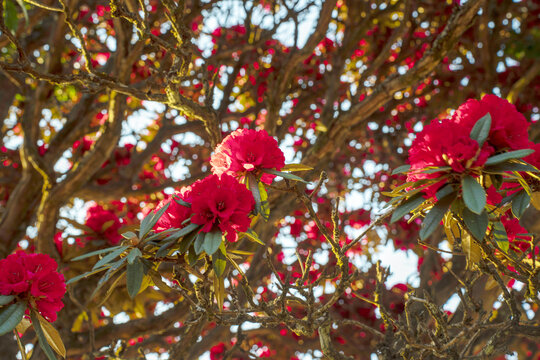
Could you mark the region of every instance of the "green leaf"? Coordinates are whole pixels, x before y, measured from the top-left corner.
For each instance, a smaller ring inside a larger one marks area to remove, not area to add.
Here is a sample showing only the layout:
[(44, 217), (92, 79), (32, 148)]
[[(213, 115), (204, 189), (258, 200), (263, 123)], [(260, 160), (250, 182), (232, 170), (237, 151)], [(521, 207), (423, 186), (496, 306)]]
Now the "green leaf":
[(105, 256), (101, 259), (93, 266), (93, 270), (94, 270), (109, 263), (120, 255), (127, 249), (130, 247), (128, 246), (120, 246), (120, 247)]
[(480, 214), (473, 213), (473, 212), (466, 208), (465, 208), (463, 212), (463, 219), (466, 226), (475, 239), (481, 241), (484, 239), (489, 222), (489, 217), (486, 211), (484, 211)]
[(519, 219), (520, 219), (523, 214), (529, 205), (531, 200), (531, 198), (528, 193), (524, 190), (520, 190), (513, 199), (512, 202), (512, 212), (515, 217)]
[(468, 175), (462, 178), (462, 185), (463, 199), (467, 207), (473, 212), (477, 214), (482, 213), (486, 204), (486, 194), (484, 189), (472, 176)]
[(191, 246), (185, 257), (189, 265), (192, 266), (197, 262), (198, 258), (198, 254), (197, 254), (195, 249), (194, 246)]
[(41, 348), (49, 360), (57, 360), (57, 358), (49, 344), (38, 319), (35, 312), (31, 310), (30, 315), (32, 322), (32, 324), (38, 338), (39, 344)]
[(139, 232), (139, 236), (141, 239), (148, 234), (149, 231), (154, 227), (157, 222), (168, 208), (170, 204), (170, 202), (169, 202), (158, 211), (156, 212), (152, 211), (142, 220)]
[(96, 287), (92, 293), (90, 297), (92, 299), (98, 292), (105, 283), (125, 264), (126, 260), (126, 258), (124, 257), (117, 261), (111, 264), (111, 265), (100, 280), (98, 282)]
[(19, 323), (22, 319), (25, 312), (27, 306), (26, 302), (18, 302), (4, 308), (0, 312), (0, 336), (5, 334), (13, 330)]
[(160, 258), (164, 257), (168, 255), (171, 247), (175, 244), (175, 240), (168, 240), (170, 241), (165, 241), (161, 243), (160, 242), (161, 246), (158, 250), (155, 255), (155, 257)]
[(280, 170), (283, 171), (291, 172), (298, 171), (308, 171), (313, 170), (313, 168), (307, 165), (301, 164), (287, 164)]
[(301, 178), (295, 175), (278, 171), (273, 169), (264, 169), (263, 171), (266, 173), (282, 177), (283, 178), (295, 181), (303, 182), (304, 183), (308, 183), (308, 182)]
[(76, 261), (88, 258), (93, 256), (102, 254), (110, 252), (123, 246), (118, 245), (120, 246), (109, 247), (111, 248), (102, 249), (90, 252), (79, 256), (72, 259), (71, 261)]
[(410, 170), (411, 166), (412, 165), (402, 165), (398, 167), (391, 172), (391, 175), (401, 174), (402, 173), (406, 173)]
[(483, 171), (487, 173), (503, 174), (505, 172), (516, 171), (536, 173), (540, 171), (533, 166), (524, 162), (518, 162), (510, 160), (499, 163), (495, 165), (487, 166), (483, 168)]
[(424, 203), (425, 200), (420, 192), (412, 197), (408, 199), (398, 206), (394, 211), (392, 215), (390, 223), (393, 223), (400, 219), (404, 216)]
[(188, 234), (189, 235), (184, 236), (182, 240), (179, 245), (179, 249), (180, 253), (184, 254), (189, 248), (192, 245), (198, 234), (198, 232), (197, 231), (193, 231)]
[(137, 248), (133, 248), (126, 257), (127, 259), (128, 264), (132, 264), (133, 263), (135, 259), (141, 257), (142, 255), (141, 251)]
[(203, 243), (203, 248), (205, 252), (209, 255), (213, 255), (217, 250), (222, 242), (222, 237), (223, 235), (221, 231), (217, 230), (207, 233), (205, 239)]
[(451, 194), (455, 193), (455, 189), (454, 188), (451, 184), (444, 185), (441, 189), (436, 192), (436, 198), (440, 200), (441, 199)]
[(268, 196), (263, 184), (257, 180), (254, 176), (250, 175), (246, 177), (246, 183), (248, 188), (252, 194), (255, 201), (255, 206), (257, 214), (261, 214), (262, 217), (266, 222), (269, 218), (269, 209), (267, 199)]
[(14, 3), (10, 0), (6, 0), (5, 2), (4, 0), (4, 20), (6, 27), (14, 33), (17, 29), (18, 25), (18, 16), (17, 9)]
[(477, 141), (480, 148), (481, 148), (488, 137), (490, 130), (492, 121), (491, 117), (489, 113), (488, 113), (478, 120), (473, 127), (470, 134), (470, 138)]
[(494, 238), (495, 240), (500, 249), (507, 253), (509, 248), (509, 242), (507, 234), (503, 224), (501, 222), (497, 222), (495, 223), (494, 224), (494, 232), (493, 230)]
[(214, 271), (217, 277), (221, 278), (225, 270), (226, 266), (226, 251), (224, 245), (219, 247), (219, 251), (216, 251), (212, 256), (212, 260)]
[(205, 238), (207, 234), (208, 233), (201, 232), (199, 232), (194, 243), (194, 248), (196, 255), (202, 254)]
[(507, 160), (523, 158), (535, 152), (531, 149), (520, 149), (522, 150), (517, 150), (504, 153), (493, 156), (487, 159), (485, 166), (495, 165)]
[(433, 207), (427, 214), (422, 224), (422, 228), (420, 229), (419, 236), (422, 241), (429, 237), (435, 230), (439, 225), (448, 209), (454, 200), (454, 196), (447, 196), (436, 203)]
[(261, 245), (265, 245), (255, 232), (251, 229), (248, 229), (246, 232), (242, 233), (238, 234), (244, 237), (245, 235), (248, 239)]
[(191, 204), (187, 202), (179, 197), (175, 197), (177, 196), (173, 197), (174, 201), (180, 205), (190, 208), (191, 208)]
[(130, 297), (133, 298), (138, 294), (141, 287), (144, 274), (144, 267), (142, 263), (138, 257), (132, 264), (127, 264), (127, 290)]
[(95, 270), (83, 273), (83, 274), (76, 276), (70, 279), (66, 282), (66, 285), (68, 285), (76, 282), (82, 279), (87, 277), (105, 270), (107, 268), (100, 268)]
[(9, 304), (15, 297), (12, 295), (0, 295), (0, 306), (3, 306)]
[(441, 167), (431, 167), (425, 170), (420, 171), (420, 173), (425, 174), (431, 174), (439, 172), (451, 170), (452, 168), (449, 166), (443, 166)]

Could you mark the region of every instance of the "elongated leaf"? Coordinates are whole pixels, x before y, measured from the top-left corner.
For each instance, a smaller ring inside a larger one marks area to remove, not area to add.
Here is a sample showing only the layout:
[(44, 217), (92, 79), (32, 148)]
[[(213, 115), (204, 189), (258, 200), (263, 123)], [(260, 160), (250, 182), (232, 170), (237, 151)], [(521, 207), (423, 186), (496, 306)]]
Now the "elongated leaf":
[(225, 270), (226, 266), (226, 251), (224, 245), (219, 247), (219, 251), (216, 251), (212, 256), (212, 260), (214, 271), (217, 277), (221, 278)]
[(279, 176), (286, 179), (297, 181), (305, 183), (309, 183), (308, 182), (301, 178), (295, 175), (278, 171), (277, 171), (273, 169), (264, 169), (264, 172), (270, 174), (274, 175)]
[(485, 210), (480, 214), (473, 213), (473, 212), (466, 208), (465, 208), (463, 212), (463, 219), (466, 226), (473, 236), (473, 237), (479, 241), (482, 241), (485, 236), (486, 232), (489, 222), (489, 216)]
[(207, 233), (201, 232), (197, 235), (197, 236), (194, 243), (194, 248), (196, 255), (197, 255), (201, 254), (204, 248), (205, 236), (206, 238)]
[(540, 171), (530, 164), (523, 163), (510, 160), (506, 161), (493, 165), (489, 166), (485, 166), (483, 169), (484, 172), (489, 173), (503, 174), (505, 172), (516, 171), (536, 173)]
[(223, 277), (219, 277), (215, 275), (214, 278), (214, 291), (216, 299), (218, 306), (218, 311), (221, 312), (223, 308), (223, 304), (225, 295), (224, 278)]
[(313, 168), (307, 165), (301, 164), (287, 164), (280, 170), (283, 171), (289, 172), (300, 171), (308, 171), (313, 170)]
[(18, 25), (18, 15), (16, 7), (14, 3), (10, 0), (6, 0), (5, 2), (4, 0), (4, 20), (5, 24), (9, 30), (10, 30), (14, 33), (17, 29)]
[(3, 306), (9, 304), (15, 297), (12, 295), (0, 295), (0, 306)]
[(419, 232), (420, 239), (424, 240), (432, 234), (439, 225), (443, 218), (446, 212), (454, 200), (454, 196), (447, 196), (436, 203), (433, 207), (427, 214), (422, 224), (422, 227)]
[(174, 201), (180, 205), (190, 208), (191, 208), (191, 204), (185, 201), (179, 197), (173, 197)]
[(455, 191), (454, 187), (450, 184), (444, 185), (441, 189), (436, 192), (436, 198), (440, 200), (441, 199), (449, 195), (454, 193)]
[(133, 263), (135, 259), (141, 257), (142, 255), (141, 251), (137, 248), (133, 248), (126, 257), (127, 259), (128, 264), (132, 264)]
[(411, 167), (411, 165), (402, 165), (398, 167), (391, 172), (391, 175), (397, 175), (395, 174), (405, 173), (409, 171)]
[(425, 170), (420, 171), (420, 173), (425, 174), (431, 174), (444, 171), (448, 171), (452, 169), (450, 166), (443, 166), (441, 167), (437, 167), (429, 168)]
[(491, 127), (492, 120), (490, 114), (488, 113), (478, 120), (473, 127), (470, 134), (470, 138), (477, 141), (480, 148), (481, 148), (488, 137)]
[(90, 297), (90, 298), (94, 298), (94, 296), (98, 293), (101, 288), (119, 269), (123, 267), (123, 266), (126, 262), (126, 258), (125, 257), (121, 259), (111, 264), (111, 265), (100, 280), (98, 282), (96, 287), (92, 293)]
[(531, 198), (528, 193), (524, 190), (519, 191), (512, 201), (512, 212), (516, 218), (520, 219), (523, 214), (529, 205), (531, 200)]
[(500, 249), (507, 253), (509, 248), (509, 242), (508, 238), (507, 233), (504, 226), (501, 222), (498, 222), (494, 223), (494, 232), (493, 230), (494, 238), (495, 240)]
[(115, 246), (113, 247), (107, 248), (94, 251), (81, 255), (72, 259), (71, 261), (76, 261), (88, 258), (93, 256), (107, 253), (115, 250), (123, 246)]
[(66, 285), (68, 285), (76, 282), (82, 279), (92, 275), (100, 272), (106, 270), (106, 268), (98, 268), (100, 269), (93, 270), (74, 277), (70, 279), (66, 282)]
[(400, 219), (407, 214), (421, 205), (425, 200), (422, 195), (419, 193), (405, 201), (396, 208), (393, 213), (390, 222), (393, 223)]
[(464, 233), (462, 239), (462, 246), (465, 253), (467, 257), (467, 268), (473, 268), (481, 260), (482, 256), (482, 251), (481, 247), (477, 244), (476, 240), (467, 233)]
[(472, 176), (468, 175), (462, 178), (462, 183), (463, 199), (466, 206), (473, 212), (477, 214), (482, 213), (486, 204), (486, 194), (484, 189)]
[(148, 233), (155, 225), (157, 222), (168, 208), (170, 204), (170, 202), (169, 202), (156, 212), (152, 211), (142, 220), (139, 233), (139, 236), (141, 239), (145, 237)]
[(56, 329), (45, 319), (41, 315), (37, 314), (38, 319), (42, 330), (48, 343), (55, 352), (63, 357), (66, 357), (66, 350), (60, 335)]
[(131, 264), (127, 264), (127, 290), (130, 297), (133, 298), (138, 294), (141, 288), (142, 282), (144, 275), (144, 268), (142, 262), (138, 258)]
[(248, 239), (261, 245), (265, 245), (255, 232), (251, 229), (248, 229), (247, 232), (243, 233), (238, 234), (244, 237), (245, 235)]
[(207, 233), (205, 239), (203, 243), (203, 248), (205, 252), (209, 255), (213, 255), (218, 249), (222, 242), (222, 235), (224, 235), (220, 232), (222, 231), (216, 230), (209, 233)]
[(268, 221), (270, 213), (270, 209), (268, 201), (268, 195), (263, 182), (258, 182), (258, 188), (260, 196), (261, 204), (260, 202), (260, 207), (261, 215), (265, 221)]
[(165, 292), (169, 292), (172, 290), (162, 279), (161, 274), (160, 274), (156, 271), (152, 269), (150, 269), (148, 273), (148, 274), (151, 278), (154, 285), (158, 287), (161, 290)]
[(108, 264), (113, 260), (122, 254), (129, 246), (121, 246), (112, 252), (108, 254), (101, 259), (94, 265), (93, 270)]
[(191, 246), (188, 252), (186, 253), (185, 258), (190, 266), (192, 266), (196, 263), (198, 259), (198, 255), (195, 250), (194, 247), (195, 246)]
[(25, 312), (27, 306), (26, 302), (18, 302), (4, 308), (0, 312), (0, 336), (12, 331), (19, 323), (22, 319)]
[(38, 318), (36, 315), (39, 315), (34, 311), (30, 311), (30, 315), (32, 322), (32, 324), (38, 338), (39, 344), (41, 348), (49, 360), (57, 360), (57, 358), (50, 346), (45, 335)]
[(199, 233), (195, 230), (198, 228), (196, 228), (187, 235), (183, 237), (183, 238), (179, 245), (179, 253), (184, 254), (194, 242), (198, 234)]
[(487, 159), (485, 166), (495, 165), (507, 160), (523, 158), (535, 152), (531, 149), (520, 149), (522, 150), (517, 150), (504, 153), (493, 156)]

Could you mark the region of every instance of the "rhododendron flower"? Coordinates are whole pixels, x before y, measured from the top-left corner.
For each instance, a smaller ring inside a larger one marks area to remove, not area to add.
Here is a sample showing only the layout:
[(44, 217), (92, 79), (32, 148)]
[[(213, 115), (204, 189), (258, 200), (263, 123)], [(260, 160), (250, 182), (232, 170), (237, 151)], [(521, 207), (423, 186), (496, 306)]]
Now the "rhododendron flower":
[(490, 114), (492, 121), (490, 130), (487, 142), (497, 150), (508, 149), (513, 150), (527, 148), (529, 144), (528, 133), (527, 131), (529, 124), (525, 117), (521, 113), (516, 110), (515, 106), (506, 100), (491, 94), (485, 95), (481, 100), (470, 99), (463, 104), (456, 110), (451, 119), (452, 122), (466, 129), (464, 134), (469, 134), (471, 130), (477, 121), (488, 113)]
[(254, 208), (255, 202), (251, 193), (245, 186), (241, 184), (234, 178), (228, 175), (224, 174), (220, 176), (215, 175), (211, 175), (194, 183), (191, 188), (191, 200), (193, 216), (191, 222), (202, 226), (201, 232), (210, 232), (219, 229), (222, 233), (226, 233), (227, 240), (233, 242), (238, 239), (237, 231), (244, 232), (249, 228), (250, 222), (249, 214)]
[(153, 229), (157, 232), (160, 232), (172, 228), (183, 228), (183, 222), (191, 216), (192, 211), (190, 207), (181, 204), (182, 201), (190, 203), (191, 187), (184, 187), (159, 203), (154, 211), (156, 212), (168, 204), (170, 205), (157, 222)]
[(121, 241), (122, 237), (118, 231), (122, 225), (122, 220), (112, 211), (104, 209), (101, 205), (95, 204), (87, 210), (85, 225), (92, 229), (96, 234), (105, 238), (112, 245), (117, 245)]
[[(493, 147), (486, 143), (480, 150), (477, 141), (470, 139), (470, 131), (446, 119), (441, 122), (435, 121), (426, 126), (417, 136), (409, 150), (409, 161), (411, 165), (411, 169), (407, 177), (407, 181), (417, 181), (423, 179), (432, 179), (440, 176), (441, 172), (429, 173), (422, 173), (422, 171), (429, 167), (439, 167), (450, 166), (454, 172), (463, 173), (468, 169), (482, 166), (494, 151)], [(444, 181), (436, 184), (435, 189), (428, 189), (428, 193), (432, 194), (437, 189), (444, 184)]]
[(256, 176), (260, 176), (260, 180), (265, 183), (270, 184), (276, 175), (263, 173), (265, 169), (274, 169), (279, 171), (284, 166), (285, 160), (283, 153), (279, 148), (277, 141), (264, 130), (238, 129), (226, 137), (216, 148), (215, 152), (211, 158), (212, 172), (217, 175), (226, 174), (239, 178), (241, 178), (250, 173)]
[(57, 264), (50, 256), (43, 254), (28, 254), (22, 251), (10, 255), (6, 258), (0, 261), (0, 295), (15, 295), (19, 300), (26, 301), (31, 307), (34, 302), (37, 310), (48, 320), (52, 322), (56, 320), (58, 311), (64, 306), (61, 300), (66, 291), (66, 287), (63, 275), (57, 271)]

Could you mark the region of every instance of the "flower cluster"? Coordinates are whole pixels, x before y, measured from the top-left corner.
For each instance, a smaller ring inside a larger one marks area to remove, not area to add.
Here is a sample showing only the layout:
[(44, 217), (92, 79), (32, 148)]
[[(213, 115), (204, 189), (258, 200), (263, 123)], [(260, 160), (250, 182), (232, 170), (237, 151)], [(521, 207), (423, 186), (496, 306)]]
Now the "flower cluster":
[(224, 139), (217, 147), (214, 154), (211, 159), (212, 171), (215, 175), (228, 174), (237, 178), (241, 179), (248, 174), (252, 174), (268, 185), (272, 183), (275, 175), (264, 173), (265, 169), (281, 170), (285, 162), (283, 152), (279, 149), (277, 141), (264, 130), (239, 129), (233, 132)]
[(98, 237), (106, 239), (110, 245), (116, 245), (121, 241), (122, 237), (118, 230), (123, 226), (122, 221), (113, 211), (104, 209), (101, 205), (93, 204), (87, 211), (85, 225), (94, 231), (94, 232)]
[(0, 295), (12, 295), (16, 296), (18, 300), (25, 301), (49, 321), (52, 322), (56, 320), (58, 311), (64, 306), (61, 300), (66, 291), (66, 286), (64, 280), (64, 276), (57, 271), (57, 264), (50, 256), (43, 254), (28, 254), (22, 251), (19, 251), (0, 261)]
[[(451, 172), (459, 174), (470, 173), (475, 176), (474, 171), (481, 168), (489, 157), (501, 151), (523, 149), (531, 146), (528, 139), (528, 123), (524, 116), (516, 110), (515, 106), (505, 100), (494, 95), (486, 95), (480, 100), (470, 99), (459, 107), (454, 113), (451, 118), (433, 122), (425, 126), (423, 130), (418, 134), (409, 151), (409, 161), (411, 168), (406, 181), (414, 181), (439, 178), (444, 174), (445, 170), (437, 171), (435, 168), (450, 168)], [(491, 125), (487, 139), (480, 147), (478, 142), (471, 138), (470, 134), (477, 121), (489, 113), (491, 119)], [(443, 179), (434, 185), (428, 187), (425, 191), (429, 197), (434, 196), (436, 191), (447, 181)], [(428, 172), (424, 170), (434, 168), (432, 172)]]
[(194, 183), (191, 187), (183, 188), (158, 205), (157, 211), (167, 204), (170, 205), (156, 224), (154, 230), (161, 231), (172, 228), (182, 228), (186, 220), (191, 217), (191, 223), (201, 226), (201, 232), (207, 233), (218, 230), (225, 234), (228, 241), (235, 242), (238, 238), (237, 232), (245, 232), (250, 224), (249, 216), (254, 207), (254, 199), (247, 188), (229, 175), (224, 174), (220, 176), (211, 175)]

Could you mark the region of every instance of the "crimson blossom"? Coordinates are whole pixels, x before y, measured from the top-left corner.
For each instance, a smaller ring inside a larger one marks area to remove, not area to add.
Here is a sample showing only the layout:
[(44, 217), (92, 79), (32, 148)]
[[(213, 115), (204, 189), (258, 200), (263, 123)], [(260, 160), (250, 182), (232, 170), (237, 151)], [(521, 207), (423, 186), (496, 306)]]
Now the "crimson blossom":
[[(190, 207), (188, 206), (191, 201), (191, 186), (184, 187), (167, 198), (161, 201), (153, 211), (157, 213), (160, 209), (169, 204), (167, 209), (159, 219), (154, 227), (155, 232), (160, 232), (172, 228), (180, 228), (184, 227), (184, 222), (190, 217), (192, 212)], [(186, 204), (182, 204), (183, 201)]]
[(84, 224), (94, 231), (97, 235), (102, 237), (107, 240), (110, 245), (117, 245), (122, 240), (122, 236), (120, 235), (119, 230), (122, 226), (122, 220), (112, 211), (104, 209), (101, 205), (95, 204), (88, 208), (85, 223)]
[(22, 251), (19, 251), (0, 261), (0, 295), (14, 295), (19, 300), (27, 302), (28, 306), (33, 307), (44, 317), (50, 322), (54, 322), (57, 318), (57, 312), (62, 309), (64, 305), (61, 300), (66, 292), (66, 287), (63, 275), (57, 271), (57, 264), (52, 258), (45, 254), (28, 254)]
[(194, 183), (191, 188), (191, 209), (193, 213), (191, 222), (198, 225), (202, 225), (201, 232), (208, 233), (219, 229), (222, 233), (226, 233), (226, 240), (233, 242), (238, 240), (237, 231), (244, 232), (248, 230), (251, 222), (249, 216), (255, 206), (255, 202), (251, 193), (247, 188), (231, 176), (224, 174), (220, 176), (216, 175), (211, 175)]
[[(431, 179), (438, 178), (441, 174), (440, 172), (430, 173), (421, 172), (429, 167), (443, 167), (450, 166), (452, 170), (457, 173), (463, 173), (469, 169), (482, 166), (494, 151), (493, 147), (485, 143), (480, 150), (478, 142), (470, 138), (470, 131), (463, 126), (459, 126), (447, 119), (440, 122), (436, 121), (432, 122), (424, 127), (424, 128), (417, 136), (409, 150), (409, 160), (411, 167), (410, 171), (407, 177), (407, 181), (416, 181), (424, 179)], [(443, 180), (434, 186), (427, 187), (426, 192), (429, 196), (433, 196), (440, 186), (441, 186), (447, 181)]]
[(488, 113), (490, 114), (492, 122), (487, 142), (494, 147), (497, 151), (505, 149), (513, 150), (529, 148), (528, 128), (529, 124), (524, 115), (517, 111), (514, 105), (504, 99), (492, 94), (486, 94), (481, 100), (469, 99), (456, 110), (451, 119), (452, 123), (463, 127), (466, 134), (469, 134), (477, 121)]
[(276, 175), (264, 173), (265, 169), (281, 170), (285, 164), (285, 159), (283, 153), (280, 149), (276, 140), (272, 137), (264, 130), (238, 129), (223, 139), (223, 140), (216, 148), (215, 152), (211, 158), (212, 171), (214, 175), (228, 174), (240, 179), (249, 174), (259, 177), (262, 182), (270, 185)]

